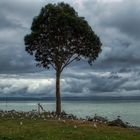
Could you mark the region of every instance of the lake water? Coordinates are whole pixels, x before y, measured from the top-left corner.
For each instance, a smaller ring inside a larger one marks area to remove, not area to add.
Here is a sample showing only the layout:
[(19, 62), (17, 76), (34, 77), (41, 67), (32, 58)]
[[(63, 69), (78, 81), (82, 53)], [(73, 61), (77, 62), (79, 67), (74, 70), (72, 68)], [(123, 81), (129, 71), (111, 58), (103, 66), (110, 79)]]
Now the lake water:
[[(120, 101), (63, 101), (62, 104), (62, 110), (66, 111), (67, 113), (71, 113), (79, 117), (85, 118), (87, 116), (94, 116), (95, 114), (106, 117), (110, 120), (117, 118), (118, 115), (121, 116), (121, 119), (130, 123), (131, 125), (140, 126), (140, 101), (128, 101), (122, 100)], [(3, 110), (10, 110), (25, 111), (37, 110), (37, 101), (29, 101), (25, 102), (21, 101), (9, 102), (2, 102), (1, 100), (0, 105), (0, 109)], [(41, 104), (47, 112), (48, 111), (54, 111), (55, 109), (55, 102), (53, 101), (42, 101)]]

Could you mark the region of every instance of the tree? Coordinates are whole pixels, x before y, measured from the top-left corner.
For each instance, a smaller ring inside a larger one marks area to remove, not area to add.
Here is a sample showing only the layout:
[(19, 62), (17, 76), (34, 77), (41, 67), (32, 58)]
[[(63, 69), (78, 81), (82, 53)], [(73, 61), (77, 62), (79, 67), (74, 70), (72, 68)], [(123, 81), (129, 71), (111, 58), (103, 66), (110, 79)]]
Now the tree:
[(99, 38), (94, 32), (87, 22), (83, 17), (79, 17), (77, 12), (68, 4), (61, 2), (63, 3), (53, 4), (48, 4), (44, 7), (41, 10), (41, 11), (38, 16), (36, 16), (33, 20), (31, 28), (31, 33), (25, 36), (24, 40), (25, 42), (26, 50), (29, 54), (34, 56), (36, 61), (37, 61), (37, 66), (41, 66), (48, 69), (52, 66), (56, 72), (56, 113), (59, 115), (61, 112), (61, 107), (60, 84), (60, 78), (61, 74), (65, 67), (66, 67), (74, 61), (78, 61), (82, 59), (86, 59), (91, 66), (94, 61), (95, 61), (101, 51), (101, 45), (102, 45)]

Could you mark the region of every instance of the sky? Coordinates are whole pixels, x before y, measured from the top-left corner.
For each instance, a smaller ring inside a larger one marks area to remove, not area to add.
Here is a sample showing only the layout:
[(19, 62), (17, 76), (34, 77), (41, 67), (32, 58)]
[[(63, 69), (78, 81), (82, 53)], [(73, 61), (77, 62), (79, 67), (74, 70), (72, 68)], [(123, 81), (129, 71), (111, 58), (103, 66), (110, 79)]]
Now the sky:
[[(85, 17), (91, 27), (100, 38), (102, 43), (102, 52), (92, 67), (85, 61), (76, 62), (66, 68), (63, 72), (61, 78), (61, 95), (64, 96), (140, 96), (140, 31), (140, 0), (64, 0), (65, 3), (69, 3), (78, 12), (79, 16)], [(55, 71), (52, 69), (49, 70), (41, 68), (37, 68), (34, 58), (25, 52), (24, 40), (24, 36), (30, 32), (30, 29), (33, 18), (39, 14), (41, 8), (47, 4), (60, 2), (60, 0), (0, 0), (0, 97), (10, 96), (17, 97), (44, 97), (55, 96)]]

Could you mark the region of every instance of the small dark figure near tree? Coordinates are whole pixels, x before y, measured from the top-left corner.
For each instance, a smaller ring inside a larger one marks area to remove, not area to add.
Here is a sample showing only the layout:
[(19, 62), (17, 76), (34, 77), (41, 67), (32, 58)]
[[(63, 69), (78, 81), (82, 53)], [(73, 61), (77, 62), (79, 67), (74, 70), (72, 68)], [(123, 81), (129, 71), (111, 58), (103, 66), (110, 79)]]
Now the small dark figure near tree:
[(55, 68), (56, 74), (56, 113), (59, 115), (61, 112), (61, 107), (60, 84), (60, 77), (63, 70), (67, 66), (74, 61), (78, 61), (82, 59), (86, 59), (91, 66), (94, 61), (95, 61), (101, 51), (101, 43), (99, 38), (94, 32), (87, 22), (83, 17), (79, 17), (76, 11), (68, 4), (63, 3), (59, 3), (57, 4), (48, 4), (44, 7), (41, 10), (40, 14), (33, 19), (33, 22), (31, 28), (31, 33), (25, 36), (25, 42), (26, 50), (29, 54), (34, 56), (36, 61), (38, 62), (36, 66), (41, 66), (48, 69), (51, 67)]

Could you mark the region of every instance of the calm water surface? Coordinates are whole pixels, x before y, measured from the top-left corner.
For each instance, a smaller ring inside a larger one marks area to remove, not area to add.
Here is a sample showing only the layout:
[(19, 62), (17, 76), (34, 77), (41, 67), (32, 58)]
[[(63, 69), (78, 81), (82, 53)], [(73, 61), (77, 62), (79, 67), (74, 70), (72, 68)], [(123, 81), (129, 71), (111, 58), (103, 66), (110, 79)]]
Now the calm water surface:
[[(129, 122), (133, 125), (140, 126), (140, 101), (128, 101), (122, 100), (124, 101), (63, 101), (62, 104), (62, 110), (64, 110), (68, 113), (70, 113), (74, 114), (79, 117), (85, 118), (87, 116), (94, 116), (95, 114), (100, 115), (106, 117), (111, 120), (116, 118), (119, 114), (124, 121), (128, 121)], [(17, 101), (15, 102), (0, 102), (0, 109), (3, 110), (14, 110), (12, 109), (19, 111), (29, 111), (37, 109), (37, 101), (31, 101), (25, 102), (21, 101)], [(42, 101), (44, 102), (40, 102), (46, 111), (54, 111), (55, 109), (55, 102), (53, 101)]]

